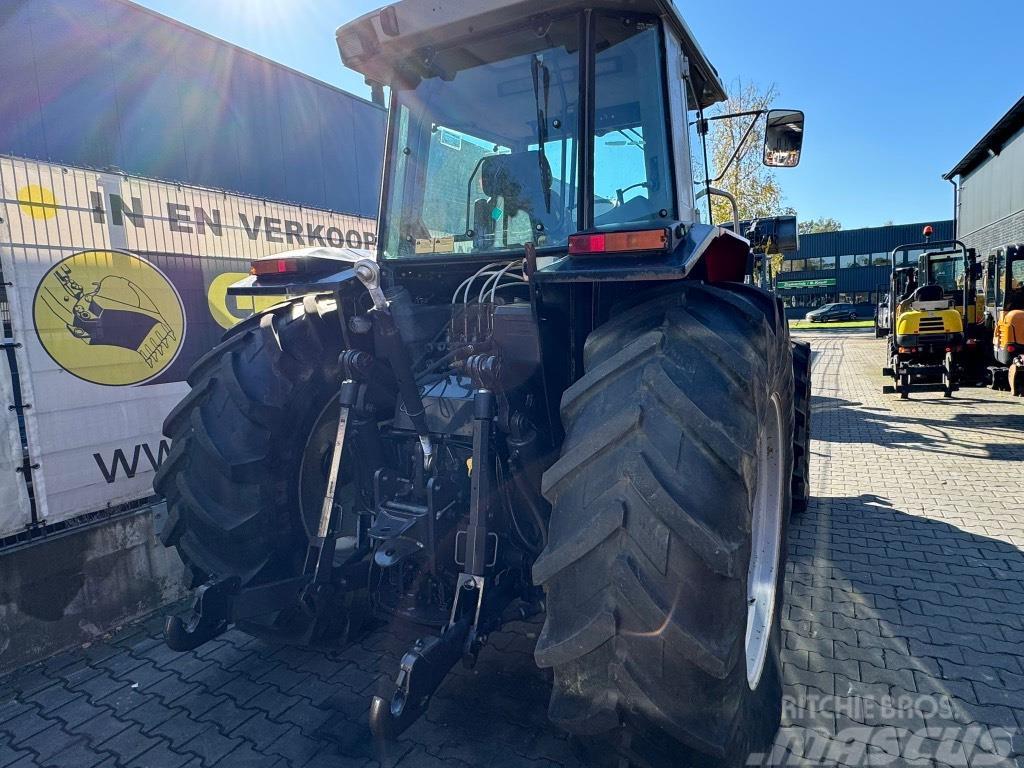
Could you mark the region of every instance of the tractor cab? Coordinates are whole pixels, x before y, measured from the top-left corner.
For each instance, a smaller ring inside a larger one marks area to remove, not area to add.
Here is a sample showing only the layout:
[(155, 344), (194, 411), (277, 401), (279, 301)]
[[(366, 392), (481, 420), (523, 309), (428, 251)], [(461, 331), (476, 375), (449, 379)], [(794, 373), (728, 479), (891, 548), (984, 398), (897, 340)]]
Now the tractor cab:
[[(695, 111), (698, 135), (708, 127), (702, 111), (725, 97), (722, 84), (673, 3), (667, 0), (611, 1), (589, 9), (569, 0), (541, 4), (517, 0), (488, 3), (484, 12), (408, 0), (356, 20), (337, 31), (344, 64), (391, 88), (391, 122), (380, 219), (379, 256), (383, 267), (401, 262), (479, 265), (516, 256), (530, 245), (538, 254), (537, 283), (695, 278), (741, 281), (750, 273), (749, 244), (734, 225), (730, 231), (700, 220), (701, 197), (722, 193), (692, 175), (688, 114)], [(778, 168), (798, 164), (803, 136), (803, 113), (791, 109), (752, 114), (754, 120), (766, 117), (764, 163)]]

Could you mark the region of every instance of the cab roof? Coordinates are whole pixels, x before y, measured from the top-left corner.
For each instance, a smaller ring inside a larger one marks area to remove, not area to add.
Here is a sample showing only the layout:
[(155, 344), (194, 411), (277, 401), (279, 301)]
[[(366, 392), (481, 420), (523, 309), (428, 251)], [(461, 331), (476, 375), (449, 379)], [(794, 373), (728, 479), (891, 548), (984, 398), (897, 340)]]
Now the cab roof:
[(390, 85), (410, 56), (493, 33), (528, 20), (532, 17), (558, 15), (589, 8), (660, 16), (676, 33), (690, 62), (691, 75), (699, 103), (691, 106), (705, 108), (726, 99), (725, 90), (717, 71), (706, 57), (672, 0), (530, 0), (401, 0), (347, 23), (338, 29), (336, 36), (343, 63), (372, 81)]

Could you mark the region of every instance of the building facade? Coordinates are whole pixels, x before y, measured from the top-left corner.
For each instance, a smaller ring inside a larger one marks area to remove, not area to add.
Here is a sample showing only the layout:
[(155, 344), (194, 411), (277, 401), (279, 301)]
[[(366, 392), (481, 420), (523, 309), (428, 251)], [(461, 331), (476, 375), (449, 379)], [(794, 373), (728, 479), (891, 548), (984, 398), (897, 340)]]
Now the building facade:
[(207, 187), (373, 219), (378, 207), (386, 116), (384, 108), (125, 0), (4, 0), (0, 7), (0, 154)]
[[(832, 302), (853, 303), (864, 318), (871, 317), (880, 296), (886, 292), (890, 274), (890, 253), (900, 245), (921, 242), (923, 228), (930, 223), (934, 227), (933, 241), (953, 238), (954, 224), (953, 220), (944, 220), (801, 235), (798, 252), (786, 254), (775, 286), (786, 307), (788, 317), (799, 317), (810, 310)], [(915, 261), (923, 250), (914, 250), (902, 259)]]
[(982, 257), (1006, 245), (1024, 243), (1024, 99), (1022, 97), (944, 178), (957, 183), (957, 233), (967, 246), (975, 248)]

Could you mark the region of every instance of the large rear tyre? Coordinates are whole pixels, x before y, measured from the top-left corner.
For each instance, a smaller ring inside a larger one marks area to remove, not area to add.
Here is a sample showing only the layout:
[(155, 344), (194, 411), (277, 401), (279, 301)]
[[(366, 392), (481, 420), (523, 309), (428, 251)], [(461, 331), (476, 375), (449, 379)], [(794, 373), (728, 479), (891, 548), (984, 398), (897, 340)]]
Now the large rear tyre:
[(553, 506), (547, 547), (533, 568), (534, 581), (547, 589), (547, 617), (535, 652), (538, 664), (555, 670), (549, 716), (568, 731), (599, 741), (635, 765), (734, 766), (771, 747), (781, 716), (780, 614), (793, 458), (793, 365), (787, 327), (777, 302), (766, 293), (742, 285), (731, 289), (682, 282), (656, 294), (595, 330), (586, 341), (584, 376), (564, 393), (561, 406), (566, 435), (561, 457), (545, 474), (543, 489)]
[[(186, 584), (193, 588), (211, 579), (237, 577), (244, 588), (299, 575), (326, 486), (326, 470), (338, 415), (336, 399), (341, 377), (337, 359), (343, 348), (335, 300), (312, 295), (282, 303), (232, 328), (219, 345), (198, 360), (187, 377), (192, 391), (164, 420), (164, 434), (171, 439), (171, 451), (156, 475), (154, 490), (167, 499), (168, 513), (159, 535), (164, 545), (176, 548), (186, 567)], [(364, 596), (355, 591), (343, 597), (329, 620), (316, 623), (299, 608), (277, 612), (241, 627), (250, 633), (331, 645), (341, 643), (362, 623)], [(344, 506), (346, 488), (338, 489)]]
[(793, 342), (794, 394), (794, 422), (793, 469), (791, 493), (792, 499), (792, 513), (797, 514), (803, 513), (808, 507), (810, 495), (810, 452), (812, 384), (811, 373), (811, 351), (810, 344), (805, 342)]

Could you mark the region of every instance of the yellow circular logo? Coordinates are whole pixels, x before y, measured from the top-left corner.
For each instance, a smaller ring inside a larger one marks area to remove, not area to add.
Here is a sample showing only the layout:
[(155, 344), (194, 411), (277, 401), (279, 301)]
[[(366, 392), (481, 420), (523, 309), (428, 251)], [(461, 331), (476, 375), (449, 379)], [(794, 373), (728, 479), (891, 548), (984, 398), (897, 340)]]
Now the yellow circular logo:
[(56, 199), (52, 191), (44, 187), (29, 184), (17, 190), (17, 198), (23, 213), (35, 219), (49, 219), (56, 216), (57, 210)]
[(226, 272), (219, 275), (212, 280), (207, 292), (208, 305), (213, 318), (223, 329), (230, 329), (239, 322), (282, 301), (284, 296), (229, 296), (226, 291), (231, 285), (248, 277), (247, 273)]
[(157, 376), (173, 362), (181, 348), (185, 330), (185, 315), (180, 297), (166, 276), (151, 263), (126, 252), (94, 250), (77, 253), (60, 261), (47, 272), (38, 285), (33, 304), (35, 327), (43, 348), (58, 365), (78, 378), (101, 385), (126, 386), (143, 383)]

